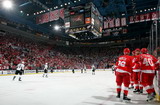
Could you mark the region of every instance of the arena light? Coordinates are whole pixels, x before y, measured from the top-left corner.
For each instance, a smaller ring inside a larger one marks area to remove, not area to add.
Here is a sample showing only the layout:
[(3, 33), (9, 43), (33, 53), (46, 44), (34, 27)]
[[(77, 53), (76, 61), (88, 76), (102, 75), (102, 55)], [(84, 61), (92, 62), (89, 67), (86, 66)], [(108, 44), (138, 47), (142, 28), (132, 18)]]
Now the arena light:
[(54, 28), (56, 31), (60, 30), (60, 26), (56, 25), (55, 24)]
[(11, 9), (13, 6), (13, 5), (12, 1), (8, 0), (6, 0), (2, 2), (3, 7), (7, 9)]

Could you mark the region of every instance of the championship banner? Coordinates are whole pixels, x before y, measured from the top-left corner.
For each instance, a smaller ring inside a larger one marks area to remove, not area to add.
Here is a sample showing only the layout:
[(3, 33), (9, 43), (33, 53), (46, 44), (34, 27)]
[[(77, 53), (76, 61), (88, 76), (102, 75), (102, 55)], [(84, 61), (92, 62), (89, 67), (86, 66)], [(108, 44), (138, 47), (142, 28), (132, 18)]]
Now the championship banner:
[(107, 20), (105, 21), (104, 22), (104, 29), (109, 28), (109, 21)]
[(46, 22), (57, 20), (60, 18), (64, 19), (64, 8), (56, 10), (43, 14), (36, 17), (36, 23), (39, 24), (48, 23)]
[(64, 18), (64, 8), (60, 9), (59, 10), (59, 18), (60, 16), (63, 20)]
[(109, 24), (109, 28), (113, 28), (114, 26), (114, 19), (110, 19)]
[(129, 23), (141, 22), (154, 20), (158, 19), (158, 12), (151, 12), (149, 13), (137, 15), (135, 16), (135, 20), (134, 22), (134, 17), (132, 16), (129, 17)]
[(152, 12), (151, 15), (151, 19), (154, 20), (158, 19), (158, 12)]
[(36, 24), (41, 24), (42, 22), (41, 23), (42, 19), (42, 16), (38, 16), (37, 18), (36, 16)]
[(59, 10), (55, 10), (55, 11), (50, 12), (50, 21), (58, 20), (59, 18)]
[(140, 15), (136, 15), (135, 17), (135, 21), (136, 23), (140, 21)]
[(145, 15), (145, 19), (146, 21), (150, 21), (151, 19), (150, 13), (146, 13), (148, 14), (143, 14)]
[(116, 18), (118, 19), (115, 19), (115, 27), (120, 27), (120, 18)]
[(126, 20), (126, 18), (121, 18), (121, 26), (126, 26), (127, 25)]
[(49, 21), (49, 13), (46, 13), (42, 15), (42, 22), (40, 23), (45, 23)]
[(140, 22), (146, 21), (145, 20), (145, 16), (146, 15), (142, 14), (140, 16)]
[(130, 16), (129, 19), (129, 23), (134, 23), (134, 16)]

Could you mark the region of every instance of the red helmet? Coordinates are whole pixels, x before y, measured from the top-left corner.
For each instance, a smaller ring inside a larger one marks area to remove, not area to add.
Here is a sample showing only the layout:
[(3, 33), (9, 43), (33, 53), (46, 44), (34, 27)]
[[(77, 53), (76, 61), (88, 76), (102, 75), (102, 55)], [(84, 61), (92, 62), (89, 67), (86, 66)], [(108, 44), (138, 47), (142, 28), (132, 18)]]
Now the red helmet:
[(123, 51), (124, 54), (126, 55), (130, 53), (130, 49), (129, 48), (125, 48)]
[(147, 53), (148, 51), (148, 49), (146, 48), (142, 48), (141, 51), (143, 54)]
[(136, 50), (132, 51), (132, 54), (135, 55), (135, 51)]
[(138, 48), (136, 48), (135, 51), (140, 51), (138, 52), (142, 51)]

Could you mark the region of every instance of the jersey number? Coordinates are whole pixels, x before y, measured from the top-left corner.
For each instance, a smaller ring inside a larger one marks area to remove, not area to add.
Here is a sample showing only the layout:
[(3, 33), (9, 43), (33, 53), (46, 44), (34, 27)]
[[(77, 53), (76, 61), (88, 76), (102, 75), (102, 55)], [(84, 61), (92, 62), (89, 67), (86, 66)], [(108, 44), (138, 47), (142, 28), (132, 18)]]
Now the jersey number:
[(150, 66), (148, 65), (153, 66), (154, 66), (154, 64), (152, 60), (153, 59), (148, 58), (144, 58), (143, 63), (144, 64), (147, 66)]
[(118, 61), (118, 66), (125, 67), (126, 63), (125, 61)]

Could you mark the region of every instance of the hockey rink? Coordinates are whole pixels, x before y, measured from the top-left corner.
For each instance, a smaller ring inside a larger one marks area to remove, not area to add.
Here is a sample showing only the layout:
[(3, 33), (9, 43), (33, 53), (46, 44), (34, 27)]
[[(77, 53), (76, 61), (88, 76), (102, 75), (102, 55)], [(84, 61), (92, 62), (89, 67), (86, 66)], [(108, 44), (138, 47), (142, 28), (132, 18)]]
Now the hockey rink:
[(22, 81), (17, 81), (19, 80), (12, 81), (13, 76), (0, 76), (0, 105), (132, 105), (136, 104), (141, 105), (160, 105), (160, 103), (156, 102), (157, 101), (151, 102), (147, 102), (145, 101), (147, 96), (145, 94), (141, 95), (133, 94), (132, 90), (130, 90), (129, 95), (128, 97), (132, 99), (132, 101), (128, 103), (126, 103), (122, 101), (118, 101), (116, 98), (116, 88), (115, 77), (114, 73), (111, 72), (113, 71), (96, 71), (96, 75), (92, 75), (90, 71), (87, 71), (87, 73), (83, 73), (77, 72), (74, 74), (70, 73), (72, 72), (62, 73), (49, 73), (49, 77), (47, 78), (43, 78), (41, 74), (23, 75), (22, 77)]

